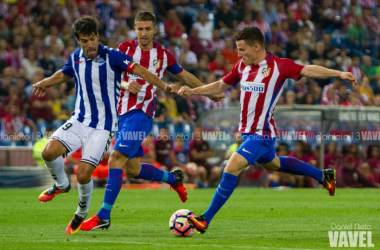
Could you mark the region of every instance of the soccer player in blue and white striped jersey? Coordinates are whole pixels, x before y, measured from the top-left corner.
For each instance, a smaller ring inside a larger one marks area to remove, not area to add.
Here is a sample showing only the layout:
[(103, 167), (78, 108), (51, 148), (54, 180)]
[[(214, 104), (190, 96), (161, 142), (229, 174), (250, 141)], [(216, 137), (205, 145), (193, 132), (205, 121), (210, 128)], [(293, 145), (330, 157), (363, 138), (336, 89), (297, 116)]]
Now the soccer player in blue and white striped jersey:
[(119, 51), (100, 44), (97, 24), (95, 18), (90, 16), (83, 16), (73, 24), (73, 32), (81, 48), (71, 54), (68, 61), (62, 70), (58, 71), (51, 76), (33, 85), (35, 93), (40, 96), (44, 95), (49, 87), (66, 82), (71, 78), (75, 78), (76, 95), (75, 109), (70, 119), (51, 136), (42, 153), (42, 158), (56, 183), (50, 188), (44, 191), (39, 197), (39, 201), (46, 202), (52, 200), (57, 194), (69, 192), (70, 188), (70, 183), (64, 171), (63, 157), (82, 147), (82, 158), (79, 164), (77, 172), (79, 199), (77, 210), (74, 217), (69, 224), (66, 230), (66, 234), (73, 234), (79, 231), (82, 223), (88, 212), (93, 188), (93, 183), (91, 179), (91, 175), (106, 151), (113, 137), (114, 131), (118, 130), (117, 104), (119, 99), (123, 72), (137, 75), (153, 85), (165, 90), (170, 90), (170, 86), (163, 82), (156, 76), (132, 61), (130, 57)]

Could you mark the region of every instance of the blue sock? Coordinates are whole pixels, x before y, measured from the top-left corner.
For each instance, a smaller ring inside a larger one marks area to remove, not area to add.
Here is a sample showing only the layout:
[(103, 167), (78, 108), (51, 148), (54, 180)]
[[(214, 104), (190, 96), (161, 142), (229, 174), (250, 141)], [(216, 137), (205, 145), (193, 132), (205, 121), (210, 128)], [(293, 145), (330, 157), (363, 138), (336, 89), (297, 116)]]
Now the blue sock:
[(99, 214), (97, 214), (100, 219), (110, 219), (110, 214), (115, 201), (121, 188), (122, 184), (122, 179), (123, 169), (112, 168), (110, 169), (109, 170), (109, 176), (107, 181), (107, 185), (105, 189), (105, 194), (103, 203), (102, 207), (98, 213)]
[(207, 211), (203, 214), (206, 218), (207, 224), (208, 222), (208, 225), (215, 215), (219, 210), (225, 203), (231, 195), (236, 187), (238, 176), (237, 176), (224, 172), (222, 176), (222, 179), (218, 187), (215, 192), (213, 199)]
[(171, 185), (175, 183), (175, 178), (173, 174), (167, 171), (164, 171), (158, 168), (151, 164), (142, 163), (141, 166), (141, 171), (138, 176), (134, 177), (137, 179), (142, 179), (154, 181), (162, 181), (167, 183)]
[(318, 181), (319, 183), (323, 182), (324, 177), (323, 174), (322, 170), (321, 170), (310, 165), (293, 157), (281, 156), (279, 157), (280, 161), (280, 168), (277, 170), (280, 172), (284, 172), (299, 175), (306, 175), (311, 177)]

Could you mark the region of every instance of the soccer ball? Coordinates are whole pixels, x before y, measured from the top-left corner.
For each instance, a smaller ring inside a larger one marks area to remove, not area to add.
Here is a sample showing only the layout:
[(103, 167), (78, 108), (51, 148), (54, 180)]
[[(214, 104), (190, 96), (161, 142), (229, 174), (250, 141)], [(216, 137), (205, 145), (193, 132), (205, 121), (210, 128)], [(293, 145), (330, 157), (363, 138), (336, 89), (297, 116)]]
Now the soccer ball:
[(187, 216), (193, 213), (189, 210), (185, 209), (181, 209), (173, 213), (171, 217), (170, 216), (169, 225), (170, 229), (175, 236), (182, 237), (190, 237), (195, 233), (195, 229), (193, 225), (192, 225), (188, 222), (187, 217)]

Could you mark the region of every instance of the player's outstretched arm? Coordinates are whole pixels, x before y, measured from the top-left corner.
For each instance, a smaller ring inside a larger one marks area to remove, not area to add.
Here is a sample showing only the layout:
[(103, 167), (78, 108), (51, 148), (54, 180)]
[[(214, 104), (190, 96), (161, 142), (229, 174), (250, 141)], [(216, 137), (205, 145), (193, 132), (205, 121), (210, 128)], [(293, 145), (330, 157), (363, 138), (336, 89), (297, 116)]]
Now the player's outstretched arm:
[[(199, 87), (204, 85), (198, 80), (200, 79), (197, 78), (192, 74), (185, 70), (184, 69), (181, 73), (174, 75), (179, 78), (180, 81), (184, 83), (191, 88), (194, 88)], [(217, 93), (219, 94), (211, 95), (206, 96), (213, 101), (216, 102), (217, 102), (223, 99), (224, 99), (224, 93)], [(177, 92), (179, 91), (174, 91)]]
[(62, 70), (58, 70), (58, 71), (53, 74), (53, 75), (38, 82), (34, 84), (33, 85), (34, 88), (33, 93), (40, 97), (45, 95), (46, 93), (47, 88), (51, 87), (52, 86), (58, 85), (62, 83), (67, 82), (71, 77), (64, 74), (63, 74)]
[(224, 80), (221, 80), (205, 85), (192, 89), (186, 88), (188, 87), (183, 87), (179, 90), (178, 94), (182, 96), (198, 95), (202, 95), (207, 96), (216, 95), (222, 93), (227, 89), (229, 88), (229, 85), (228, 85), (222, 81)]
[(306, 77), (322, 79), (335, 78), (340, 78), (341, 80), (345, 80), (350, 82), (354, 85), (352, 86), (356, 86), (358, 85), (357, 80), (354, 75), (350, 72), (343, 72), (338, 70), (334, 70), (323, 67), (316, 65), (308, 65), (303, 68), (301, 72), (301, 76), (306, 76)]
[(158, 77), (139, 65), (137, 64), (136, 63), (132, 73), (139, 76), (145, 80), (146, 82), (166, 91), (170, 91), (170, 85), (167, 84), (160, 80)]

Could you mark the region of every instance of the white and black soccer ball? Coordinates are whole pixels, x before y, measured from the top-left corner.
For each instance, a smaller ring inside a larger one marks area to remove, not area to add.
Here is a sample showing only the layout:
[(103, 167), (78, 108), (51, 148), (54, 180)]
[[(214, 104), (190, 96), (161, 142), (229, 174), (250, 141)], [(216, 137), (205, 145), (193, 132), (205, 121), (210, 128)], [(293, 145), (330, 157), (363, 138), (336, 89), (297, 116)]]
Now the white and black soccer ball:
[(182, 209), (173, 213), (169, 221), (169, 227), (172, 232), (175, 236), (182, 237), (190, 237), (194, 234), (196, 230), (195, 230), (194, 226), (189, 223), (187, 217), (189, 215), (193, 213), (190, 210), (186, 209)]

